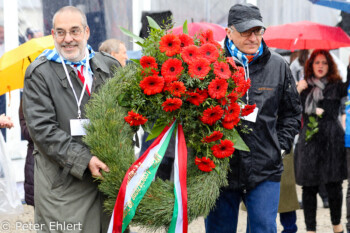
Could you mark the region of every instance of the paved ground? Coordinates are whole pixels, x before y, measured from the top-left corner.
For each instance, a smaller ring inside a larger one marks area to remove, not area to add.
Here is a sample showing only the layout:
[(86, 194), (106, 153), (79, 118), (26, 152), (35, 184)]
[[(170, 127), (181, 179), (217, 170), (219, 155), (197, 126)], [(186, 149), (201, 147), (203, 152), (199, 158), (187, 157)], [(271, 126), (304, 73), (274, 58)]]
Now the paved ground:
[[(24, 211), (21, 215), (15, 216), (7, 216), (2, 219), (0, 218), (0, 233), (5, 232), (18, 233), (23, 232), (27, 233), (36, 231), (29, 229), (33, 229), (34, 220), (33, 219), (33, 208), (30, 206), (24, 205)], [(317, 232), (325, 233), (332, 232), (332, 226), (331, 226), (329, 209), (325, 209), (320, 198), (318, 200), (317, 223)], [(189, 233), (205, 233), (203, 221), (203, 218), (200, 218), (190, 224), (189, 229)], [(237, 233), (245, 233), (246, 223), (246, 212), (240, 210), (239, 224)], [(305, 227), (304, 218), (302, 210), (297, 210), (297, 224), (299, 229), (298, 232), (305, 233)], [(345, 228), (346, 218), (345, 198), (346, 192), (347, 182), (344, 182), (343, 187), (343, 191), (344, 197), (342, 213), (342, 223)], [(130, 230), (134, 233), (146, 233), (146, 231), (133, 227)], [(279, 218), (277, 218), (278, 232), (282, 232), (282, 228), (279, 222)], [(301, 188), (298, 186), (297, 188), (298, 196), (301, 197)], [(7, 226), (6, 224), (9, 224), (9, 230), (2, 229)]]

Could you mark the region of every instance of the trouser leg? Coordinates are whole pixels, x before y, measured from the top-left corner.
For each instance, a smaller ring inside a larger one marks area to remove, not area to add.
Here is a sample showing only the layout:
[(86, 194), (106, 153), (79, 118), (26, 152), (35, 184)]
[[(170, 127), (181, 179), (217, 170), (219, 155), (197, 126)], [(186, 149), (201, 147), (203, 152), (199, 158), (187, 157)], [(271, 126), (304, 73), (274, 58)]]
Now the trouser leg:
[(206, 233), (236, 233), (239, 210), (239, 206), (241, 201), (241, 193), (237, 191), (226, 190), (222, 191), (217, 201), (215, 207), (209, 214), (205, 220)]
[(305, 222), (307, 231), (316, 231), (316, 218), (317, 202), (317, 198), (318, 186), (303, 186), (302, 189), (302, 198), (304, 214)]
[(282, 213), (279, 214), (280, 217), (280, 221), (283, 227), (283, 229), (282, 233), (296, 233), (298, 229), (296, 223), (297, 218), (296, 213), (296, 211), (292, 211), (288, 212)]
[(340, 223), (341, 216), (342, 202), (343, 195), (342, 192), (342, 182), (331, 182), (333, 183), (328, 183), (327, 182), (326, 187), (328, 194), (329, 204), (331, 219), (332, 224), (335, 225), (341, 224)]
[(251, 233), (277, 233), (277, 226), (276, 222), (277, 214), (279, 199), (280, 186), (280, 182), (265, 181), (257, 186), (252, 190), (248, 191), (244, 199), (247, 210), (249, 221), (249, 229)]
[(346, 225), (349, 232), (350, 230), (350, 148), (347, 148), (346, 150), (347, 162), (347, 166), (348, 172), (347, 176), (348, 184), (346, 198), (346, 203), (347, 219), (347, 223)]

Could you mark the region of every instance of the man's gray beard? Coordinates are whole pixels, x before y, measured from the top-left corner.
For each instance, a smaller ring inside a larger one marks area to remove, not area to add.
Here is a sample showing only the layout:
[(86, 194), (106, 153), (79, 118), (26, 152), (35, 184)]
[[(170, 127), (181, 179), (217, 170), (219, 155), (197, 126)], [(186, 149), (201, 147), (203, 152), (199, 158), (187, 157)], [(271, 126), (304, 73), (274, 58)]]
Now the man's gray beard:
[[(63, 52), (60, 52), (63, 50), (61, 46), (60, 47), (56, 41), (54, 41), (54, 43), (55, 47), (57, 51), (65, 60), (73, 62), (78, 62), (84, 59), (85, 57), (85, 49), (87, 45), (87, 42), (84, 43), (83, 50), (83, 54), (82, 54), (79, 52), (77, 56), (78, 57), (73, 58), (74, 59), (69, 59), (65, 56), (64, 56)], [(79, 58), (80, 54), (81, 55), (81, 59), (77, 59), (75, 58)], [(61, 48), (61, 50), (59, 50), (56, 48)]]

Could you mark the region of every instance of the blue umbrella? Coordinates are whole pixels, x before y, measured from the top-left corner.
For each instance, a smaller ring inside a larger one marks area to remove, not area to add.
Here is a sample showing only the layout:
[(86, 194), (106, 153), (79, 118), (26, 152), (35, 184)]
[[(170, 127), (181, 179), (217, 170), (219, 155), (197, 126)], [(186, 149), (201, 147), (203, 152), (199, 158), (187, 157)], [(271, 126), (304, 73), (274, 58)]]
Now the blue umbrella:
[(350, 0), (308, 0), (315, 4), (321, 5), (324, 6), (333, 8), (350, 13)]

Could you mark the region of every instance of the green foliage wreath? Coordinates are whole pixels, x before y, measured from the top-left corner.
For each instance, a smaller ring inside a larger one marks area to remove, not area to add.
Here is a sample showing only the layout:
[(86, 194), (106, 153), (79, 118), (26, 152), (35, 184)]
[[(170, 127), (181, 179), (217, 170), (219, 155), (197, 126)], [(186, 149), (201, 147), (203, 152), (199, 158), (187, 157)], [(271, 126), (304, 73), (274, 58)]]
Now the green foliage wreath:
[[(110, 212), (112, 212), (119, 189), (124, 177), (125, 173), (135, 160), (133, 144), (132, 138), (134, 133), (131, 127), (123, 120), (127, 113), (127, 109), (119, 105), (117, 99), (120, 94), (123, 93), (124, 86), (135, 78), (135, 69), (131, 66), (117, 70), (118, 72), (114, 78), (108, 81), (92, 99), (86, 107), (87, 116), (90, 120), (91, 124), (87, 127), (87, 134), (84, 140), (86, 144), (90, 147), (92, 154), (97, 156), (108, 165), (110, 169), (110, 173), (104, 173), (104, 179), (100, 181), (99, 189), (108, 196), (104, 207)], [(227, 185), (227, 179), (228, 163), (224, 163), (218, 166), (220, 173), (216, 172), (205, 173), (199, 170), (194, 163), (195, 156), (189, 153), (188, 164), (187, 184), (188, 194), (188, 218), (189, 222), (200, 216), (206, 216), (214, 205), (219, 193), (220, 188)], [(155, 230), (161, 228), (167, 228), (171, 221), (174, 204), (174, 198), (173, 183), (157, 178), (150, 187), (138, 207), (137, 212), (132, 221), (132, 225), (138, 226)]]
[[(84, 140), (94, 154), (109, 166), (110, 172), (103, 174), (104, 179), (100, 180), (99, 189), (108, 196), (104, 206), (109, 212), (113, 210), (120, 186), (127, 171), (135, 160), (132, 138), (139, 124), (134, 124), (139, 118), (132, 118), (131, 114), (147, 117), (147, 123), (142, 126), (155, 137), (159, 134), (159, 126), (168, 124), (175, 118), (182, 121), (187, 145), (189, 149), (187, 166), (188, 220), (190, 222), (200, 216), (206, 216), (213, 207), (222, 187), (227, 185), (227, 175), (229, 167), (229, 158), (233, 152), (232, 148), (226, 149), (224, 145), (217, 142), (221, 137), (226, 138), (221, 143), (229, 142), (230, 146), (242, 150), (249, 150), (240, 137), (234, 125), (239, 124), (239, 116), (245, 116), (251, 112), (255, 106), (242, 106), (240, 99), (250, 86), (250, 80), (245, 80), (244, 73), (237, 68), (233, 61), (226, 59), (219, 45), (212, 38), (212, 32), (202, 33), (200, 37), (190, 38), (186, 35), (182, 35), (184, 43), (183, 50), (193, 54), (187, 62), (184, 54), (180, 52), (180, 40), (167, 29), (162, 30), (153, 20), (149, 19), (151, 28), (150, 36), (145, 40), (123, 30), (132, 37), (143, 47), (143, 57), (133, 65), (118, 69), (114, 78), (110, 79), (90, 101), (86, 108), (86, 113), (90, 121)], [(131, 224), (152, 230), (169, 227), (173, 215), (174, 199), (174, 183), (156, 178), (148, 190), (138, 207)], [(146, 88), (143, 83), (154, 79), (161, 80), (162, 85), (156, 93), (152, 82)], [(189, 101), (190, 95), (204, 96), (203, 91), (208, 91), (202, 102), (197, 104)], [(211, 161), (214, 166), (204, 169), (197, 164), (203, 163), (202, 159)], [(171, 103), (175, 98), (182, 106), (178, 106), (170, 111)], [(216, 133), (222, 135), (213, 141), (207, 139)], [(163, 68), (175, 61), (181, 65), (171, 65), (170, 69)], [(177, 68), (181, 70), (174, 77), (170, 74)], [(154, 59), (153, 63), (144, 63), (148, 58)], [(213, 109), (219, 109), (222, 115), (216, 114)], [(184, 27), (184, 34), (188, 33), (185, 22)], [(151, 130), (152, 122), (156, 122), (156, 126)], [(183, 87), (175, 88), (175, 83)], [(212, 112), (204, 117), (207, 111)], [(217, 120), (214, 115), (220, 115)], [(200, 52), (193, 53), (192, 49)], [(222, 148), (224, 153), (220, 154)], [(195, 68), (197, 64), (200, 68)]]

